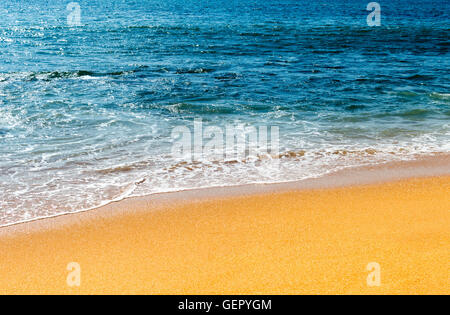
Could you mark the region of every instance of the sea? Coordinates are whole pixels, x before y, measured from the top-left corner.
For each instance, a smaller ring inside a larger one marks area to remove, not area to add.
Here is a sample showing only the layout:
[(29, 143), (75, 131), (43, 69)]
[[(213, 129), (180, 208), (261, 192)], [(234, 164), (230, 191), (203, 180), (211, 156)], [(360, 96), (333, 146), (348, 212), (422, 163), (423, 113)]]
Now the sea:
[[(0, 6), (0, 226), (95, 208), (124, 198), (200, 188), (295, 181), (319, 177), (343, 169), (450, 153), (450, 0), (394, 0), (373, 2), (357, 0), (82, 0), (76, 2), (57, 0), (1, 0)], [(225, 140), (208, 146), (214, 132), (219, 140), (226, 138), (228, 131), (237, 133), (257, 129), (259, 142), (270, 138), (270, 149), (258, 148), (236, 156), (224, 156)], [(192, 143), (180, 149), (181, 140)], [(189, 154), (198, 149), (201, 154)]]

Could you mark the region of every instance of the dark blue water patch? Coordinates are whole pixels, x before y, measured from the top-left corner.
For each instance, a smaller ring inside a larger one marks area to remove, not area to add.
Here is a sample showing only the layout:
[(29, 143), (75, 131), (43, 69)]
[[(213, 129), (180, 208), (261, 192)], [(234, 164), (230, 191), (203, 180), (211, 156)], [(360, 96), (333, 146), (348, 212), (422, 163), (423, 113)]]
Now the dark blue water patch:
[(435, 77), (431, 75), (415, 74), (414, 75), (406, 76), (402, 77), (403, 80), (416, 81), (430, 81), (435, 79)]
[(215, 71), (214, 69), (204, 68), (200, 67), (201, 68), (178, 69), (176, 72), (176, 74), (204, 74), (211, 73)]
[(221, 73), (223, 74), (219, 74), (214, 77), (215, 79), (223, 82), (232, 81), (237, 79), (241, 76), (239, 74), (235, 73)]
[(350, 105), (346, 107), (345, 106), (345, 110), (350, 111), (359, 111), (363, 110), (367, 108), (365, 105)]

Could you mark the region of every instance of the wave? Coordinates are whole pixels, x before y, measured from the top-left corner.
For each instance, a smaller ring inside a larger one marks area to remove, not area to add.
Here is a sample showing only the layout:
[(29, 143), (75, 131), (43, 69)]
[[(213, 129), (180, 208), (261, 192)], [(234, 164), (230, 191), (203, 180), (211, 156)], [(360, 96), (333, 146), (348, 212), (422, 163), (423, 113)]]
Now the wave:
[(434, 92), (430, 94), (429, 93), (430, 98), (434, 99), (439, 100), (449, 101), (450, 99), (450, 93), (440, 93)]
[(117, 77), (129, 75), (141, 71), (146, 67), (141, 67), (136, 69), (130, 70), (107, 72), (96, 72), (85, 70), (61, 71), (37, 72), (20, 72), (4, 73), (0, 73), (0, 82), (5, 82), (10, 80), (31, 81), (50, 81), (60, 79), (80, 78), (87, 77), (94, 77), (98, 78), (107, 77)]
[[(182, 169), (190, 171), (197, 169), (201, 169), (213, 167), (215, 168), (221, 165), (252, 164), (265, 161), (282, 160), (284, 161), (289, 160), (293, 161), (298, 160), (307, 159), (311, 161), (315, 160), (319, 161), (330, 157), (334, 158), (363, 157), (371, 157), (384, 154), (395, 155), (405, 154), (409, 153), (409, 150), (401, 148), (396, 151), (384, 150), (379, 150), (372, 148), (357, 150), (344, 149), (326, 150), (289, 150), (276, 155), (270, 154), (259, 154), (241, 159), (217, 159), (205, 157), (205, 160), (183, 161), (176, 162), (163, 168), (166, 172), (174, 172), (178, 169)], [(95, 170), (94, 173), (104, 175), (129, 173), (135, 171), (145, 171), (155, 166), (155, 162), (151, 161), (141, 161), (128, 164), (119, 165), (113, 167)]]
[[(55, 71), (29, 72), (22, 72), (0, 73), (0, 82), (13, 81), (23, 81), (27, 82), (38, 81), (49, 81), (61, 79), (84, 78), (107, 78), (122, 77), (136, 74), (144, 71), (150, 67), (144, 65), (130, 70), (122, 70), (107, 72), (97, 72), (86, 70)], [(163, 67), (161, 68), (150, 69), (152, 73), (167, 73), (172, 72), (179, 75), (188, 74), (207, 74), (215, 72), (217, 69), (199, 67), (197, 68), (190, 68), (168, 69)], [(235, 73), (218, 74), (215, 78), (221, 81), (229, 81), (238, 78), (239, 75)]]
[(204, 68), (190, 68), (188, 69), (178, 69), (176, 72), (176, 74), (199, 74), (210, 73), (215, 71), (214, 69)]
[(405, 80), (416, 81), (429, 81), (435, 79), (435, 77), (430, 75), (417, 74), (413, 74), (415, 75), (405, 76), (401, 78)]
[[(386, 149), (364, 148), (366, 149), (357, 149), (353, 150), (349, 149), (312, 150), (289, 150), (279, 154), (259, 154), (240, 159), (208, 159), (206, 156), (203, 160), (185, 161), (181, 161), (164, 168), (165, 171), (174, 172), (180, 168), (187, 171), (202, 170), (209, 168), (217, 168), (222, 165), (224, 166), (242, 164), (242, 165), (251, 164), (257, 164), (261, 162), (278, 160), (283, 161), (288, 161), (292, 162), (305, 160), (312, 163), (317, 162), (323, 162), (323, 165), (326, 165), (327, 160), (344, 159), (348, 160), (350, 166), (352, 159), (359, 160), (362, 158), (376, 158), (377, 156), (384, 159), (388, 156), (392, 158), (397, 158), (415, 154), (416, 152), (408, 148)], [(108, 170), (112, 172), (128, 172), (134, 169), (132, 165), (118, 167), (113, 169)], [(439, 152), (428, 152), (428, 154), (435, 154)]]
[(154, 163), (149, 161), (142, 161), (140, 162), (139, 162), (128, 164), (113, 167), (96, 170), (94, 172), (99, 174), (102, 175), (114, 174), (119, 173), (127, 173), (132, 171), (141, 170), (145, 170), (149, 168), (150, 167), (154, 166)]
[(420, 108), (418, 109), (409, 110), (399, 113), (398, 115), (399, 117), (412, 118), (424, 118), (428, 116), (430, 114), (434, 113), (434, 111), (427, 109), (420, 109)]

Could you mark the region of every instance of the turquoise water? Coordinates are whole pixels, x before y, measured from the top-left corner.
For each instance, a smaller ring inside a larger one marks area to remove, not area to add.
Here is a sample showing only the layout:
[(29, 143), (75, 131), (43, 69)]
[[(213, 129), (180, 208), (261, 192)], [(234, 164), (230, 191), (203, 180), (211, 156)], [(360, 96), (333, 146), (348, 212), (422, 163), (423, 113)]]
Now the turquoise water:
[[(301, 180), (348, 167), (409, 159), (450, 150), (450, 76), (449, 41), (450, 3), (446, 1), (381, 1), (382, 18), (380, 27), (369, 27), (366, 22), (368, 1), (296, 1), (292, 0), (186, 1), (177, 0), (101, 1), (79, 1), (81, 9), (81, 26), (67, 26), (67, 2), (54, 0), (21, 1), (1, 0), (0, 8), (0, 225), (92, 208), (124, 197), (202, 187)], [(170, 154), (175, 141), (171, 134), (176, 126), (193, 128), (194, 119), (201, 119), (205, 126), (279, 126), (280, 157), (248, 156), (244, 159), (227, 160), (204, 158), (194, 162)]]

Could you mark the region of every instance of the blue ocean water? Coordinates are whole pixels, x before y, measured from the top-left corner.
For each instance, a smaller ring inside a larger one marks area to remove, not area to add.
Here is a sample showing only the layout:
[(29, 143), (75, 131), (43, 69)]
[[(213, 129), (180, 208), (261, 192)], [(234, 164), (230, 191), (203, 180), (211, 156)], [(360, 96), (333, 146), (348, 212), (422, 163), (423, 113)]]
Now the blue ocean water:
[[(319, 176), (342, 168), (400, 160), (449, 151), (450, 129), (450, 39), (450, 2), (445, 0), (381, 1), (381, 27), (369, 27), (366, 22), (368, 1), (242, 0), (80, 0), (81, 25), (67, 25), (67, 0), (1, 0), (0, 6), (0, 225), (92, 208), (108, 202), (130, 196), (202, 187), (297, 180)], [(276, 168), (271, 165), (274, 159), (262, 160), (258, 158), (232, 161), (183, 161), (170, 154), (173, 146), (172, 129), (178, 126), (192, 127), (195, 119), (201, 119), (205, 126), (278, 126), (280, 130), (280, 153)]]

